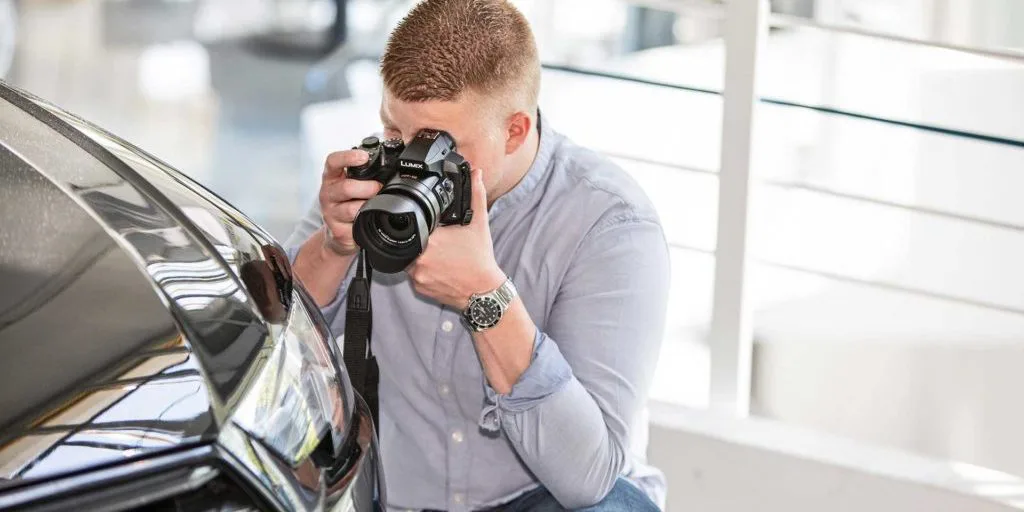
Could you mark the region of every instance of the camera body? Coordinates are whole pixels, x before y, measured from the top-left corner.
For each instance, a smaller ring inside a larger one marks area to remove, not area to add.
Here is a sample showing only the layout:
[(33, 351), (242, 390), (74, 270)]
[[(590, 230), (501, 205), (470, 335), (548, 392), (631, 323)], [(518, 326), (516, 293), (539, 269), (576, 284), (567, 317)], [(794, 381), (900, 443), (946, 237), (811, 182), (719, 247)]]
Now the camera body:
[(387, 187), (396, 178), (406, 178), (428, 183), (439, 204), (445, 205), (438, 219), (440, 225), (469, 224), (472, 218), (471, 199), (471, 171), (469, 163), (457, 152), (454, 141), (450, 135), (443, 131), (421, 130), (407, 147), (400, 139), (387, 139), (383, 141), (374, 136), (364, 138), (359, 148), (369, 153), (367, 164), (347, 169), (348, 178), (378, 181)]
[(386, 273), (393, 273), (402, 270), (425, 250), (428, 236), (436, 227), (454, 224), (464, 225), (472, 222), (472, 182), (469, 162), (457, 152), (454, 139), (444, 131), (423, 129), (406, 145), (399, 139), (382, 140), (373, 136), (365, 138), (357, 149), (366, 151), (370, 155), (366, 164), (346, 169), (347, 175), (351, 179), (376, 180), (384, 185), (379, 193), (364, 204), (356, 218), (353, 231), (355, 242), (366, 251), (367, 258), (373, 268)]

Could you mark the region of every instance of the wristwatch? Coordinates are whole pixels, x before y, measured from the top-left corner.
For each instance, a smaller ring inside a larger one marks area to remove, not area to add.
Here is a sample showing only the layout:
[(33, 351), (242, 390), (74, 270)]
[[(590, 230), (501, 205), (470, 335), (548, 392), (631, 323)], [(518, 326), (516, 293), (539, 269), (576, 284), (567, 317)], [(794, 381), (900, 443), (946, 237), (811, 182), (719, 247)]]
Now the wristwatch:
[(474, 332), (482, 332), (495, 326), (500, 320), (518, 294), (516, 289), (511, 279), (507, 278), (505, 282), (496, 289), (486, 293), (472, 295), (466, 308), (463, 312), (463, 319)]

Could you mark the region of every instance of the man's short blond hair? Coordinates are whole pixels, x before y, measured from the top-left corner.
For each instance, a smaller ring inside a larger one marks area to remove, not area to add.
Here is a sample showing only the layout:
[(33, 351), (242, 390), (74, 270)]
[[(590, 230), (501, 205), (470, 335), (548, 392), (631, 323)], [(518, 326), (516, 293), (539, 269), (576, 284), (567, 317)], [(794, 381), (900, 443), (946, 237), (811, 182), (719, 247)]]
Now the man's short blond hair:
[(506, 107), (525, 110), (529, 115), (536, 108), (540, 77), (540, 65), (535, 41), (528, 22), (519, 10), (506, 0), (423, 0), (410, 11), (391, 34), (380, 66), (385, 88), (401, 101), (418, 102), (434, 100), (455, 101), (468, 91), (501, 100)]

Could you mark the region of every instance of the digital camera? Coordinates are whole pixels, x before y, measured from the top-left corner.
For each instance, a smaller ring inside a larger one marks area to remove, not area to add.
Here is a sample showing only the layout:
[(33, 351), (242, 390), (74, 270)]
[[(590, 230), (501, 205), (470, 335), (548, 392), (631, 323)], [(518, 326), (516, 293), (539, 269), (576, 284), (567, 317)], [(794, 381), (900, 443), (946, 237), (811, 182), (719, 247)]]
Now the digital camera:
[(347, 176), (354, 179), (378, 181), (384, 185), (378, 194), (367, 201), (358, 212), (353, 228), (354, 241), (363, 249), (372, 268), (385, 273), (395, 273), (404, 269), (425, 250), (430, 233), (438, 226), (470, 223), (473, 213), (471, 207), (472, 183), (469, 163), (457, 153), (454, 139), (444, 131), (425, 129), (418, 132), (407, 146), (399, 139), (381, 140), (376, 136), (366, 137), (358, 148), (369, 152), (369, 159), (365, 165), (347, 168)]

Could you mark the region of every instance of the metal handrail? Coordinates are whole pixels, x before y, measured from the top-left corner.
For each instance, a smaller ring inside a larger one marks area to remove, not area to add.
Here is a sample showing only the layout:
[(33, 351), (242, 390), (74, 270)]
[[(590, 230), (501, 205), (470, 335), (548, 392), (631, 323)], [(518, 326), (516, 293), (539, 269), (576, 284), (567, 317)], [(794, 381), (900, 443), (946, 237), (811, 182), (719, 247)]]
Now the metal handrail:
[[(984, 226), (1024, 233), (1024, 226), (1005, 222), (908, 204), (838, 191), (823, 187), (791, 181), (775, 180), (762, 180), (758, 183), (773, 187), (799, 189), (814, 193), (903, 210), (915, 213)], [(797, 266), (777, 261), (754, 258), (755, 262), (768, 266), (809, 274), (832, 280), (867, 286), (966, 305), (1015, 314), (1024, 315), (1024, 310), (992, 302), (983, 301), (885, 282), (873, 281), (831, 272)], [(874, 121), (976, 140), (1019, 147), (1024, 147), (1024, 141), (881, 118), (824, 107), (798, 104), (782, 100), (762, 98), (762, 102), (809, 109), (824, 113)], [(710, 89), (663, 82), (598, 71), (585, 70), (562, 65), (544, 64), (544, 68), (624, 81), (703, 94), (721, 95), (721, 92)], [(707, 175), (719, 174), (714, 170), (676, 164), (618, 153), (604, 152), (608, 156), (672, 168), (683, 171)], [(670, 247), (715, 256), (717, 250), (671, 242)]]
[(937, 217), (969, 224), (980, 225), (995, 229), (1007, 230), (1024, 234), (1024, 226), (1012, 223), (989, 219), (977, 216), (961, 214), (935, 208), (925, 207), (897, 201), (880, 199), (862, 195), (843, 192), (820, 186), (792, 181), (776, 180), (763, 180), (758, 183), (773, 187), (794, 190), (800, 190), (827, 196), (907, 211), (913, 213)]
[[(938, 48), (965, 53), (1017, 62), (1024, 62), (1024, 51), (1009, 49), (991, 49), (953, 44), (871, 30), (853, 25), (825, 23), (797, 16), (773, 13), (768, 18), (769, 26), (780, 28), (812, 28), (829, 32), (841, 33), (927, 47)], [(675, 12), (701, 16), (709, 19), (720, 20), (725, 18), (724, 5), (703, 0), (629, 0), (629, 3)]]
[(1008, 60), (1018, 63), (1024, 62), (1024, 51), (966, 46), (929, 40), (870, 30), (852, 25), (821, 23), (816, 21), (796, 16), (780, 14), (772, 14), (769, 20), (770, 26), (783, 28), (792, 27), (813, 28), (829, 32), (842, 33), (889, 41), (967, 53), (992, 58)]
[[(834, 272), (785, 263), (780, 261), (762, 258), (751, 258), (755, 263), (769, 267), (812, 275), (834, 281), (865, 286), (888, 291), (901, 293), (969, 306), (1015, 314), (1024, 316), (1024, 309), (1007, 306), (1002, 304), (932, 291), (922, 288), (910, 287), (888, 282), (871, 280)], [(716, 250), (669, 240), (668, 244), (670, 248), (716, 257)]]
[[(882, 199), (840, 191), (817, 185), (787, 180), (766, 179), (757, 181), (757, 183), (769, 187), (803, 191), (837, 198), (907, 211), (913, 213), (930, 216), (997, 229), (1012, 231), (1024, 234), (1024, 225), (1007, 222), (976, 216), (957, 213), (944, 210), (916, 205), (904, 202)], [(627, 160), (696, 174), (711, 175), (718, 175), (715, 170), (684, 165), (621, 153), (601, 150), (603, 154), (614, 159)]]
[[(827, 106), (806, 104), (777, 98), (761, 97), (759, 102), (780, 106), (805, 109), (824, 114), (846, 117), (903, 127), (944, 135), (1009, 146), (1024, 148), (1024, 140), (1010, 138), (907, 121), (886, 118)], [(544, 69), (622, 81), (696, 93), (721, 96), (722, 92), (717, 90), (637, 77), (618, 73), (594, 70), (559, 64), (542, 63)]]
[[(770, 267), (788, 270), (842, 282), (861, 285), (949, 302), (1015, 314), (1024, 315), (1024, 309), (1016, 308), (993, 302), (984, 301), (937, 292), (921, 288), (908, 287), (892, 283), (872, 280), (760, 258), (752, 258), (757, 263)], [(1024, 226), (918, 206), (837, 191), (822, 187), (795, 182), (779, 180), (758, 180), (759, 184), (772, 187), (803, 190), (823, 195), (899, 209), (916, 213), (1018, 232), (1024, 234)], [(675, 170), (704, 175), (718, 175), (716, 171), (708, 169), (671, 163), (614, 152), (602, 151), (608, 157), (670, 168)], [(691, 245), (676, 241), (670, 241), (668, 245), (673, 248), (716, 257), (716, 249)]]
[(994, 302), (985, 301), (927, 290), (923, 288), (909, 287), (888, 282), (865, 279), (838, 273), (804, 267), (761, 258), (753, 258), (756, 263), (775, 268), (793, 271), (816, 276), (831, 280), (875, 288), (893, 292), (897, 292), (959, 304), (1024, 316), (1024, 309), (1008, 306)]

